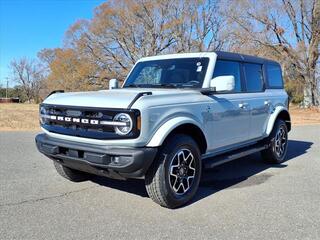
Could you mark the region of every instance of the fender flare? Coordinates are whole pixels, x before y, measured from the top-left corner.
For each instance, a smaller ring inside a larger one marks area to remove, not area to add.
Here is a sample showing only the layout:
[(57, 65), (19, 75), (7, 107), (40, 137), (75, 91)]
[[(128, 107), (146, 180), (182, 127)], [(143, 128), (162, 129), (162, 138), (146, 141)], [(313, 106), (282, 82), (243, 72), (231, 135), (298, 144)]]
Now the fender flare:
[(290, 122), (290, 115), (287, 109), (283, 106), (277, 106), (272, 113), (268, 121), (267, 127), (266, 130), (266, 135), (269, 136), (269, 134), (270, 134), (272, 130), (274, 125), (277, 118), (281, 112), (286, 112), (289, 116), (289, 124)]
[(147, 145), (147, 147), (158, 147), (162, 145), (164, 141), (171, 132), (178, 127), (184, 124), (192, 124), (198, 127), (204, 133), (199, 123), (193, 119), (188, 117), (180, 116), (182, 117), (176, 117), (167, 121), (159, 128), (157, 130), (152, 136), (150, 140)]

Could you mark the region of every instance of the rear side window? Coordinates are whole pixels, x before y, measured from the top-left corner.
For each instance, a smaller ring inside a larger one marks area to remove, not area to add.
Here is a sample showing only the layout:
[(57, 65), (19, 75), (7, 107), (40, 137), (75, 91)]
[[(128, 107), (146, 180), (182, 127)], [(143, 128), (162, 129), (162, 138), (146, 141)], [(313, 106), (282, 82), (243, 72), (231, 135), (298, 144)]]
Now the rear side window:
[(268, 86), (271, 88), (281, 88), (283, 87), (283, 83), (281, 69), (279, 65), (275, 65), (269, 64), (267, 66), (267, 72)]
[(241, 92), (241, 85), (240, 70), (240, 66), (239, 62), (229, 61), (221, 60), (217, 60), (214, 71), (213, 77), (224, 76), (230, 75), (234, 76), (235, 80), (235, 92)]
[(248, 63), (244, 63), (244, 70), (246, 82), (246, 87), (248, 92), (258, 92), (263, 90), (263, 80), (262, 65), (258, 64)]

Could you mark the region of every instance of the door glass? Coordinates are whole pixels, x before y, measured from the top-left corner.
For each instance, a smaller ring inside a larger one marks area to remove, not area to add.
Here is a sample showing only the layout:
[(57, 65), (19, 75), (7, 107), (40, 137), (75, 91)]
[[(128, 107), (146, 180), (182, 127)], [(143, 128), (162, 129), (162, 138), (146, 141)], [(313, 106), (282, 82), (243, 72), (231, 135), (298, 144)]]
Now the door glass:
[(267, 69), (268, 83), (269, 87), (274, 87), (278, 88), (279, 87), (283, 87), (283, 84), (281, 70), (280, 66), (276, 65), (267, 64)]
[(263, 82), (262, 65), (259, 64), (245, 63), (244, 66), (245, 77), (246, 81), (247, 91), (250, 92), (257, 92), (262, 91), (263, 87)]
[(213, 77), (224, 76), (230, 75), (234, 76), (235, 80), (235, 88), (234, 92), (241, 92), (241, 86), (240, 69), (240, 65), (238, 62), (222, 60), (217, 60), (214, 71)]

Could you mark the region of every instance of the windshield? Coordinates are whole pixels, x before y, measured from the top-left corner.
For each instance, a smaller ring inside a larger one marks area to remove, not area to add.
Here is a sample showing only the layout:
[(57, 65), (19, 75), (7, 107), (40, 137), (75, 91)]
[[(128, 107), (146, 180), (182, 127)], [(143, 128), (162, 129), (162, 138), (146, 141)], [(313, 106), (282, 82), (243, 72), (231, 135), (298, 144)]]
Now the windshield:
[(124, 87), (148, 87), (155, 88), (159, 87), (178, 88), (201, 88), (204, 80), (209, 60), (209, 58), (181, 58), (179, 59), (170, 59), (149, 61), (139, 62), (134, 68), (125, 83)]

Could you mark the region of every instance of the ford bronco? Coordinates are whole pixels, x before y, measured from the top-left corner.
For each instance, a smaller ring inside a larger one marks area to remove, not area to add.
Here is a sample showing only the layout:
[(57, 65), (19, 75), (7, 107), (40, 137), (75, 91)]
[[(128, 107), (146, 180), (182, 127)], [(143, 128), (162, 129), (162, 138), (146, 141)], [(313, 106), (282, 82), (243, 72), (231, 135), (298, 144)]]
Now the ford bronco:
[(285, 160), (288, 144), (288, 133), (291, 128), (290, 118), (288, 110), (288, 96), (284, 89), (280, 64), (274, 61), (240, 54), (224, 52), (193, 53), (165, 55), (141, 58), (134, 66), (121, 87), (115, 79), (110, 80), (109, 90), (63, 93), (63, 91), (54, 92), (46, 98), (40, 106), (40, 122), (43, 132), (35, 137), (38, 150), (52, 160), (58, 173), (71, 181), (80, 181), (88, 179), (92, 174), (120, 179), (135, 178), (145, 178), (146, 191), (152, 200), (164, 207), (175, 208), (185, 204), (194, 196), (198, 188), (203, 168), (211, 168), (220, 164), (257, 152), (261, 152), (262, 158), (271, 163), (280, 163)]

